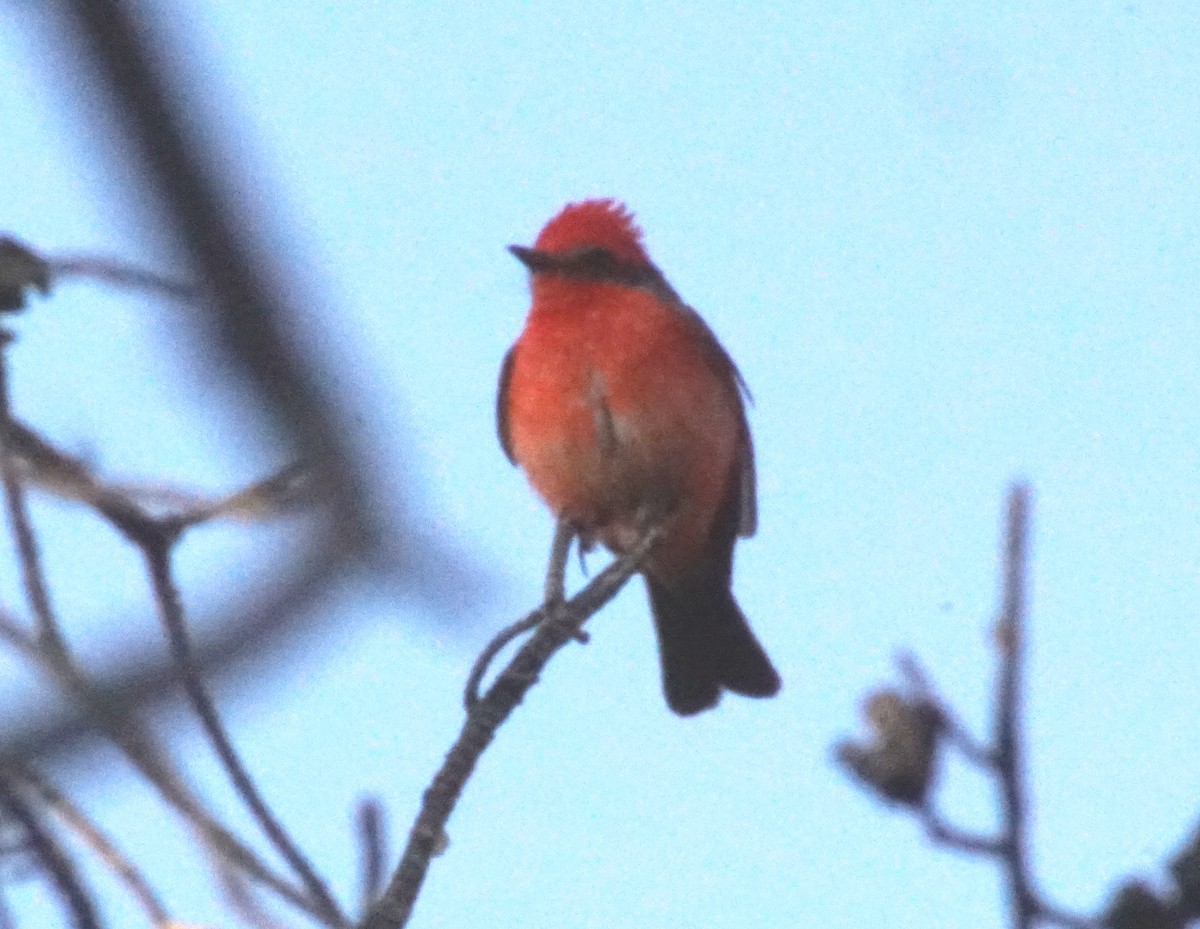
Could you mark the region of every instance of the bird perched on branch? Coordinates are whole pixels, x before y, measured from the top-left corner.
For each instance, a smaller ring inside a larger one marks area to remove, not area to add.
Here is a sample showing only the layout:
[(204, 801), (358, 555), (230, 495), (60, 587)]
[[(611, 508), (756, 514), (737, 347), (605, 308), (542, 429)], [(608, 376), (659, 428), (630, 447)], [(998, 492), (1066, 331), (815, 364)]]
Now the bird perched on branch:
[(744, 406), (745, 385), (734, 363), (699, 315), (682, 301), (649, 258), (631, 212), (614, 200), (596, 199), (569, 204), (546, 224), (532, 247), (509, 247), (531, 275), (532, 305), (524, 329), (502, 364), (497, 407), (498, 434), (507, 457), (524, 470), (532, 487), (560, 520), (566, 520), (586, 546), (597, 539), (618, 555), (633, 546), (650, 521), (660, 522), (664, 532), (641, 566), (656, 626), (666, 703), (679, 715), (692, 715), (715, 705), (724, 689), (756, 698), (776, 695), (781, 678), (756, 639), (731, 592), (733, 550), (737, 536), (752, 536), (756, 527), (756, 493), (753, 449)]

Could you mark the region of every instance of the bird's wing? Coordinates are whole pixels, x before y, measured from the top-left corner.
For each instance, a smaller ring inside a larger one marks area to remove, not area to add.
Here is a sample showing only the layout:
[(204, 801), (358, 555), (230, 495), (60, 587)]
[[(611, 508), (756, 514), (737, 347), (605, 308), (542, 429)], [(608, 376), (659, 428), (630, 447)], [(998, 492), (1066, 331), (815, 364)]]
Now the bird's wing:
[(717, 373), (731, 385), (737, 399), (740, 422), (741, 440), (739, 448), (739, 485), (740, 503), (737, 527), (738, 535), (745, 537), (753, 536), (757, 527), (757, 498), (755, 465), (753, 445), (746, 413), (746, 402), (754, 402), (749, 388), (733, 360), (698, 312), (679, 300), (677, 305), (688, 325), (695, 333), (710, 364)]
[(517, 464), (511, 442), (508, 417), (508, 397), (511, 378), (514, 364), (516, 347), (514, 346), (505, 354), (500, 373), (496, 405), (496, 420), (497, 432), (500, 444), (506, 456), (512, 464)]

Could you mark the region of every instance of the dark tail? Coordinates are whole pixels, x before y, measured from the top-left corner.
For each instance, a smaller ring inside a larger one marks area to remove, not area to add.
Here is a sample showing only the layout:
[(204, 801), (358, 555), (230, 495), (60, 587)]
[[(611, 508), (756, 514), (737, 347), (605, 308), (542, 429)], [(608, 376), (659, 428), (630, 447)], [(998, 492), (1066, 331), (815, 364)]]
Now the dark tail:
[(780, 677), (753, 633), (729, 590), (706, 585), (698, 589), (672, 589), (653, 579), (646, 578), (659, 644), (664, 690), (668, 705), (678, 715), (689, 716), (710, 708), (718, 702), (722, 689), (753, 697), (769, 697), (777, 694), (781, 686)]

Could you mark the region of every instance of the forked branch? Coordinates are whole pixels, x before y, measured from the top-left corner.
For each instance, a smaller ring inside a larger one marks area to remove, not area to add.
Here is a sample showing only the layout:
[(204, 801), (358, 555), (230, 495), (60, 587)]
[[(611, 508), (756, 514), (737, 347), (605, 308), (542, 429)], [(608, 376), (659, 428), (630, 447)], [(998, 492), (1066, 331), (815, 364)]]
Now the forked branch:
[(561, 597), (566, 560), (563, 553), (570, 540), (569, 529), (559, 525), (546, 583), (547, 601), (518, 625), (535, 629), (531, 638), (523, 645), (484, 695), (472, 704), (461, 731), (426, 792), (403, 855), (382, 896), (371, 906), (361, 929), (398, 929), (408, 922), (432, 858), (446, 846), (445, 826), (481, 755), (495, 737), (496, 732), (536, 682), (553, 655), (581, 632), (582, 625), (609, 601), (634, 574), (661, 532), (657, 526), (646, 529), (635, 547), (614, 561), (576, 596), (564, 602)]

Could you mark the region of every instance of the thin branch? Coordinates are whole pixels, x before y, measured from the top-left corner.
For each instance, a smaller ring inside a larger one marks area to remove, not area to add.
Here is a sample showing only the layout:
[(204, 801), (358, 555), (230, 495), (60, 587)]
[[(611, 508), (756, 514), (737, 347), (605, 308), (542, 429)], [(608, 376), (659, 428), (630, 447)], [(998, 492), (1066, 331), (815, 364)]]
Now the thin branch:
[[(1035, 888), (1028, 855), (1028, 834), (1022, 723), (1030, 505), (1030, 489), (1020, 484), (1011, 487), (1007, 502), (1003, 557), (1002, 604), (994, 635), (1000, 659), (993, 708), (993, 741), (991, 745), (979, 744), (936, 693), (929, 676), (914, 655), (901, 651), (896, 664), (918, 699), (933, 707), (939, 717), (939, 742), (956, 746), (967, 760), (996, 783), (1001, 799), (1002, 834), (993, 838), (965, 831), (945, 821), (930, 797), (904, 804), (920, 821), (932, 842), (956, 851), (995, 860), (1004, 873), (1010, 903), (1011, 925), (1016, 929), (1028, 929), (1042, 923), (1070, 929), (1097, 929), (1105, 921), (1076, 915), (1047, 902)], [(885, 788), (889, 785), (868, 762), (875, 762), (879, 749), (850, 745), (841, 749), (842, 758), (850, 760), (849, 770), (869, 786), (895, 799)], [(882, 729), (879, 719), (873, 719), (876, 729)]]
[(610, 600), (633, 575), (660, 534), (658, 526), (646, 530), (635, 547), (617, 559), (571, 600), (562, 604), (545, 604), (540, 611), (542, 620), (533, 636), (526, 642), (484, 696), (472, 708), (459, 735), (423, 797), (421, 810), (412, 828), (405, 852), (382, 897), (374, 904), (362, 924), (362, 929), (397, 929), (407, 923), (429, 867), (429, 863), (445, 835), (446, 824), (477, 763), (503, 723), (535, 683), (552, 656), (570, 640), (586, 620)]
[(148, 920), (155, 926), (164, 929), (172, 924), (172, 920), (164, 905), (141, 873), (127, 856), (119, 849), (102, 829), (53, 784), (27, 768), (9, 771), (10, 775), (25, 784), (27, 788), (35, 792), (50, 811), (88, 846), (105, 866), (116, 875), (146, 914)]
[(101, 478), (90, 463), (61, 449), (30, 427), (10, 415), (0, 426), (3, 453), (15, 469), (14, 474), (26, 483), (61, 499), (84, 503), (105, 515), (114, 508), (124, 512), (134, 508), (163, 520), (176, 520), (183, 529), (220, 519), (254, 522), (313, 506), (323, 498), (323, 476), (318, 469), (306, 463), (295, 462), (266, 477), (226, 494), (218, 496), (159, 482), (131, 481), (120, 482)]
[(979, 835), (962, 830), (945, 821), (931, 803), (926, 802), (915, 809), (931, 841), (948, 848), (970, 854), (996, 858), (1002, 857), (1006, 851), (1002, 840)]
[(545, 608), (540, 607), (526, 616), (501, 630), (485, 647), (475, 661), (468, 676), (464, 689), (464, 707), (469, 713), (480, 699), (480, 690), (483, 679), (493, 660), (509, 643), (524, 634), (536, 628), (544, 620)]
[(215, 852), (301, 910), (319, 920), (324, 917), (307, 895), (276, 874), (245, 844), (206, 809), (202, 801), (190, 791), (131, 713), (122, 704), (109, 699), (101, 688), (97, 688), (75, 664), (68, 653), (45, 648), (11, 622), (0, 616), (0, 634), (35, 663), (84, 714), (91, 718), (132, 764), (158, 791), (161, 797), (180, 814)]
[(941, 736), (946, 743), (955, 746), (967, 761), (984, 770), (995, 770), (995, 757), (991, 748), (977, 741), (954, 711), (941, 697), (934, 686), (931, 677), (915, 654), (907, 650), (903, 650), (896, 654), (895, 660), (898, 668), (913, 690), (929, 703), (937, 708), (941, 718)]
[(286, 925), (269, 912), (260, 901), (243, 873), (230, 866), (228, 862), (219, 859), (215, 862), (218, 866), (217, 881), (229, 908), (239, 916), (244, 923), (257, 929), (287, 929)]
[(10, 432), (11, 417), (8, 387), (7, 348), (12, 336), (7, 330), (0, 329), (0, 478), (4, 486), (9, 521), (20, 563), (23, 585), (30, 608), (36, 620), (39, 640), (42, 644), (61, 653), (65, 653), (65, 645), (59, 624), (53, 608), (41, 564), (40, 552), (30, 521), (23, 487), (7, 449), (7, 437)]
[[(266, 833), (305, 882), (312, 901), (306, 899), (272, 873), (247, 847), (203, 809), (197, 798), (190, 795), (130, 719), (116, 719), (104, 706), (73, 662), (61, 637), (42, 636), (41, 662), (89, 714), (102, 716), (110, 737), (159, 792), (194, 824), (209, 842), (255, 878), (329, 925), (343, 925), (347, 922), (325, 888), (263, 804), (224, 733), (210, 701), (204, 701), (209, 713), (196, 709), (211, 734), (214, 724), (221, 737), (217, 750), (227, 764), (232, 756), (234, 766), (228, 768), (243, 797), (252, 796), (258, 803), (247, 802), (263, 824)], [(97, 510), (142, 548), (148, 562), (156, 599), (168, 630), (173, 629), (168, 617), (178, 618), (181, 640), (169, 635), (178, 660), (180, 641), (186, 657), (185, 688), (195, 701), (196, 689), (205, 697), (182, 623), (182, 607), (169, 574), (169, 544), (178, 534), (180, 527), (162, 527), (131, 502), (107, 496), (95, 502)], [(25, 562), (35, 590), (47, 591), (37, 558)], [(156, 574), (155, 552), (162, 552), (161, 574)], [(0, 461), (9, 461), (0, 448)], [(148, 545), (151, 540), (161, 541), (159, 546)], [(7, 411), (0, 407), (0, 417)]]
[(385, 810), (377, 797), (367, 797), (360, 802), (357, 811), (357, 829), (360, 853), (360, 914), (365, 916), (372, 902), (378, 897), (384, 882), (386, 862), (388, 855)]
[[(543, 605), (526, 616), (501, 630), (484, 648), (473, 665), (464, 688), (464, 707), (469, 712), (477, 702), (484, 676), (497, 655), (512, 641), (537, 627), (543, 620), (546, 611), (549, 607), (563, 603), (565, 575), (571, 545), (575, 534), (569, 523), (560, 520), (556, 524), (544, 589)], [(584, 643), (588, 641), (587, 633), (580, 628), (575, 634), (576, 640)]]
[(100, 929), (101, 923), (90, 892), (85, 888), (74, 864), (63, 847), (49, 831), (34, 808), (19, 793), (11, 782), (0, 771), (0, 809), (21, 825), (28, 839), (30, 850), (60, 895), (76, 929)]
[(78, 278), (100, 282), (130, 291), (139, 291), (155, 297), (164, 297), (181, 303), (194, 304), (200, 301), (201, 295), (196, 287), (154, 272), (134, 267), (116, 260), (92, 255), (75, 254), (46, 257), (45, 260), (55, 283), (63, 279)]
[(176, 533), (164, 532), (137, 540), (147, 563), (155, 601), (188, 697), (236, 790), (270, 841), (301, 879), (321, 918), (331, 926), (347, 925), (347, 921), (325, 884), (266, 803), (236, 751), (196, 668), (193, 658), (181, 599), (173, 578), (170, 565), (171, 549)]
[(1021, 716), (1023, 701), (1025, 595), (1028, 551), (1029, 490), (1021, 484), (1010, 489), (1007, 509), (1002, 609), (996, 632), (996, 638), (1001, 657), (1001, 668), (997, 685), (994, 736), (996, 767), (1000, 779), (1004, 813), (1006, 853), (1004, 859), (1014, 929), (1031, 929), (1036, 913), (1036, 897), (1032, 889), (1028, 865)]

